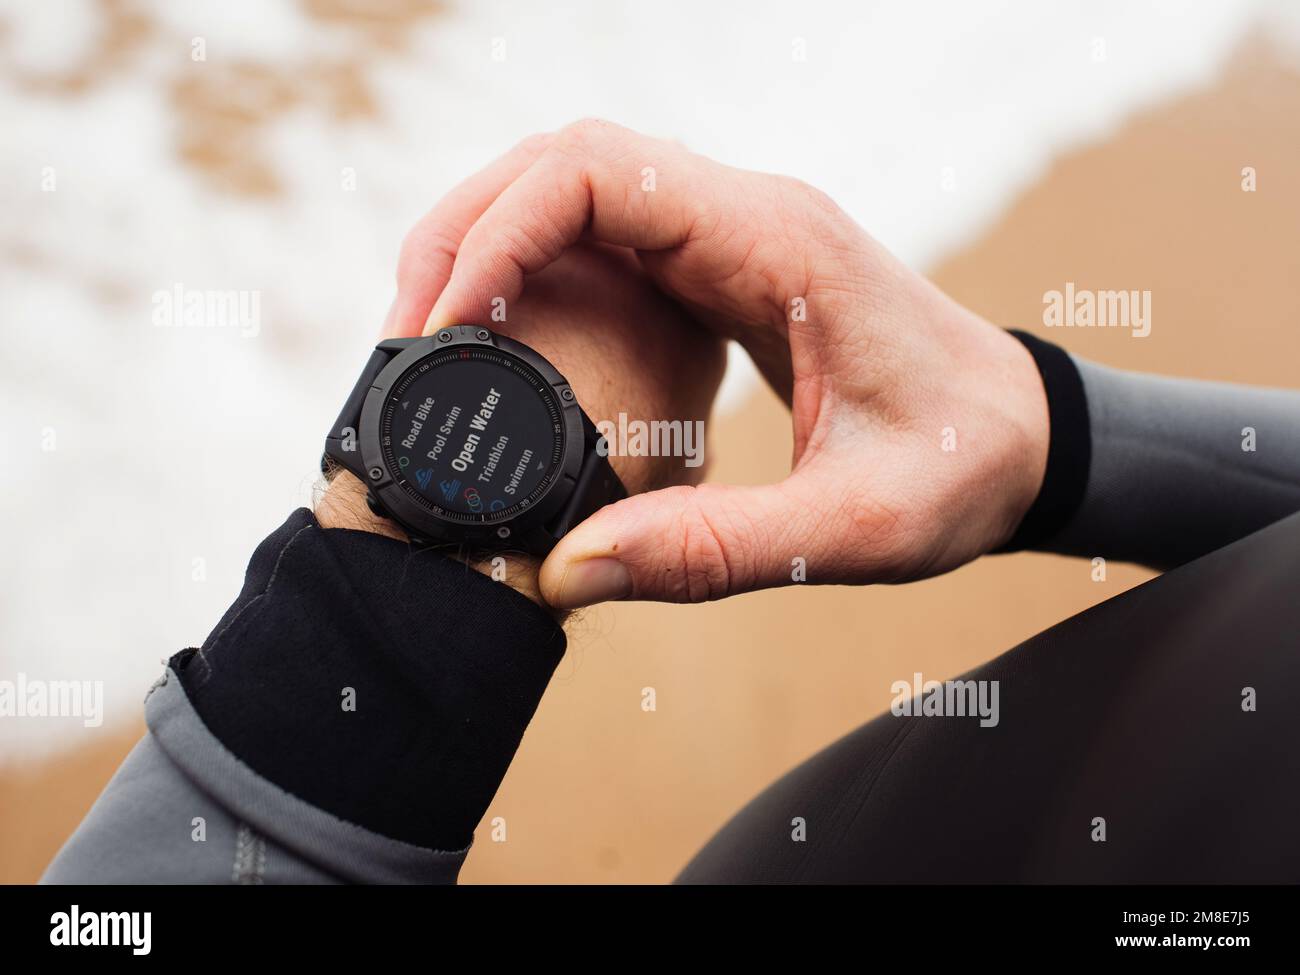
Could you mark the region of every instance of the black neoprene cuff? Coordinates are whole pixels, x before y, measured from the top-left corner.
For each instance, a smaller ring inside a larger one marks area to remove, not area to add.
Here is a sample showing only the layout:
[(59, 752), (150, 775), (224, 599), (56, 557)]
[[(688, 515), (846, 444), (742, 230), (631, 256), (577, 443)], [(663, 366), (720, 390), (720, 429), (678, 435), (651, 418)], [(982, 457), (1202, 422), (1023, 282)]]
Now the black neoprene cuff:
[(564, 632), (547, 613), (517, 592), (446, 556), (372, 533), (322, 529), (309, 511), (301, 508), (259, 546), (249, 563), (244, 589), (200, 650), (186, 650), (170, 662), (204, 724), (231, 752), (262, 777), (326, 812), (385, 836), (437, 851), (464, 850), (498, 787), (566, 645)]
[(1038, 495), (1010, 540), (997, 552), (1009, 552), (1036, 549), (1057, 533), (1070, 521), (1083, 501), (1088, 481), (1092, 450), (1089, 414), (1085, 390), (1078, 370), (1070, 356), (1061, 348), (1022, 331), (1010, 330), (1009, 334), (1018, 339), (1027, 349), (1035, 361), (1045, 389), (1049, 413), (1050, 437), (1044, 480)]

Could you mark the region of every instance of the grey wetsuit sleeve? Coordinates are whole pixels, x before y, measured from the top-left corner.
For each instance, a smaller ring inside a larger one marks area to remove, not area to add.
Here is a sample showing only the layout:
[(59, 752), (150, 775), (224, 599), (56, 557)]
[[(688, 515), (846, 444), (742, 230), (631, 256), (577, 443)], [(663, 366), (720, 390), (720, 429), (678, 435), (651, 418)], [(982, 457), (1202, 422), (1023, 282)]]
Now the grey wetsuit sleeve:
[(1038, 549), (1065, 554), (1135, 562), (1162, 569), (1186, 563), (1300, 510), (1300, 392), (1158, 376), (1117, 370), (1073, 357), (1085, 391), (1091, 440), (1091, 459), (1083, 499), (1073, 517)]

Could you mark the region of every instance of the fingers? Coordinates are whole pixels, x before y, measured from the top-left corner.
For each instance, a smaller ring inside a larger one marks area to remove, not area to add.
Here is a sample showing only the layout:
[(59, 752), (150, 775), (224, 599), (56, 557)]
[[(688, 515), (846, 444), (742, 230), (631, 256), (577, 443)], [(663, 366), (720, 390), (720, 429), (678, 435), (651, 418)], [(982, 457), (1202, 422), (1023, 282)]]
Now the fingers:
[(416, 223), (403, 242), (397, 270), (397, 294), (383, 329), (385, 337), (405, 337), (418, 335), (435, 301), (447, 283), (463, 237), (499, 195), (549, 147), (554, 137), (550, 133), (531, 136), (488, 166), (453, 189), (430, 211)]
[(807, 482), (795, 474), (781, 484), (753, 487), (714, 485), (669, 488), (632, 497), (596, 513), (563, 539), (542, 566), (540, 582), (545, 600), (556, 608), (571, 609), (613, 599), (631, 598), (675, 602), (699, 602), (799, 581), (800, 566), (828, 564), (825, 548), (830, 544), (809, 503)]
[(709, 169), (722, 169), (672, 143), (645, 137), (607, 122), (584, 121), (563, 129), (532, 165), (495, 198), (463, 238), (451, 274), (428, 319), (426, 333), (448, 324), (489, 320), (495, 301), (513, 302), (521, 292), (525, 275), (541, 270), (586, 234), (606, 243), (651, 250), (677, 247), (689, 239), (708, 204), (702, 189), (710, 183)]

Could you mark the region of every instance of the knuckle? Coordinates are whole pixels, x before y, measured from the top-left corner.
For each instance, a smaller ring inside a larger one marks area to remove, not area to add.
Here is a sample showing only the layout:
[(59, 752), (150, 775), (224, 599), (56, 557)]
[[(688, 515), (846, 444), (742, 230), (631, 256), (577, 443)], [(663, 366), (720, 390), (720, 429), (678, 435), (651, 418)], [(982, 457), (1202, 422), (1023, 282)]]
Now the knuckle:
[(787, 174), (779, 173), (774, 174), (770, 177), (776, 186), (783, 192), (790, 195), (794, 195), (800, 192), (807, 184), (803, 180)]
[(812, 206), (826, 216), (838, 219), (843, 215), (843, 211), (831, 196), (821, 189), (801, 181), (800, 186), (800, 191)]
[(554, 133), (535, 133), (524, 138), (516, 146), (513, 152), (526, 156), (536, 156), (541, 154), (551, 145), (555, 138)]
[(775, 202), (783, 228), (789, 237), (803, 245), (804, 288), (811, 290), (815, 281), (835, 283), (854, 279), (862, 274), (866, 253), (866, 241), (859, 227), (827, 193), (797, 178), (780, 176), (776, 178)]
[(403, 239), (399, 252), (396, 276), (399, 283), (424, 275), (432, 268), (449, 265), (454, 261), (460, 243), (437, 222), (421, 222), (411, 229)]
[(842, 210), (828, 193), (798, 178), (781, 175), (778, 179), (783, 196), (798, 210), (818, 224), (836, 222), (844, 218)]
[(555, 140), (556, 147), (562, 150), (584, 153), (591, 153), (622, 130), (620, 126), (601, 118), (587, 117), (576, 121), (564, 127)]
[(685, 486), (678, 489), (681, 499), (678, 536), (681, 547), (675, 579), (670, 580), (670, 594), (679, 601), (697, 603), (723, 598), (733, 593), (743, 577), (741, 561), (743, 549), (740, 534), (724, 519), (710, 516), (708, 502), (711, 492), (711, 485)]
[(529, 222), (521, 222), (504, 227), (494, 233), (494, 243), (501, 254), (521, 268), (533, 268), (544, 263), (557, 254), (554, 244), (542, 226)]

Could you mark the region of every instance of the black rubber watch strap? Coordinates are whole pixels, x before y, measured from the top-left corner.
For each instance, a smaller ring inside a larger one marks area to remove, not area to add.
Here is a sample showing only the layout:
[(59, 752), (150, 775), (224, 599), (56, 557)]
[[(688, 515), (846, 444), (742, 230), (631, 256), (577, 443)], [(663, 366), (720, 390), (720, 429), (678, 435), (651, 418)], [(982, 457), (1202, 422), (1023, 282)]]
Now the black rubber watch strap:
[(348, 397), (335, 423), (328, 434), (322, 462), (322, 472), (327, 472), (331, 461), (342, 466), (364, 481), (365, 477), (360, 455), (358, 429), (362, 408), (367, 394), (381, 372), (410, 340), (389, 340), (376, 347)]
[(998, 552), (1008, 552), (1038, 548), (1058, 532), (1071, 520), (1083, 501), (1090, 471), (1092, 447), (1089, 414), (1085, 390), (1078, 370), (1068, 353), (1059, 347), (1022, 331), (1010, 330), (1010, 334), (1024, 344), (1034, 360), (1044, 384), (1049, 410), (1050, 437), (1044, 481), (1037, 497), (1012, 537)]
[(551, 528), (557, 540), (600, 508), (627, 497), (626, 489), (610, 465), (608, 457), (600, 454), (595, 448), (601, 437), (584, 413), (583, 422), (587, 445), (587, 450), (573, 493), (556, 521), (552, 523)]

